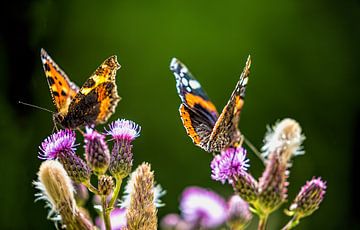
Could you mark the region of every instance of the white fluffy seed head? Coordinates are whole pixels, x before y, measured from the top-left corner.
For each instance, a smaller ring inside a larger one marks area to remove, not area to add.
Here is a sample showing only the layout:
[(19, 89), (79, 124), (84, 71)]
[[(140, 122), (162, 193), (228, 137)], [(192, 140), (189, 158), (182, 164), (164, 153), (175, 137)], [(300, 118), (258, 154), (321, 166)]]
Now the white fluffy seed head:
[(301, 127), (298, 122), (290, 118), (286, 118), (275, 124), (272, 128), (268, 127), (268, 131), (264, 139), (264, 145), (262, 148), (264, 158), (267, 158), (268, 155), (273, 152), (279, 152), (282, 161), (289, 163), (292, 156), (304, 154), (301, 144), (305, 140), (305, 136), (302, 133)]
[(77, 208), (76, 203), (74, 196), (74, 188), (72, 183), (70, 179), (62, 165), (58, 161), (54, 160), (47, 160), (42, 163), (39, 170), (38, 175), (38, 181), (34, 182), (35, 187), (40, 191), (37, 195), (36, 193), (37, 199), (35, 200), (47, 200), (48, 205), (51, 209), (49, 214), (54, 213), (59, 213), (64, 207), (66, 204), (68, 210), (71, 210), (72, 213), (75, 214)]

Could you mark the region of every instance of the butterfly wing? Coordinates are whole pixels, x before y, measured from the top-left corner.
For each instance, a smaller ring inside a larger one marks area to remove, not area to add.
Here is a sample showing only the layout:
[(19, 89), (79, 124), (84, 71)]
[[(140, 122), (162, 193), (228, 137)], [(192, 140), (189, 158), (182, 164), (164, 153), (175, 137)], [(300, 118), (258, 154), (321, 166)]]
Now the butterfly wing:
[(64, 115), (67, 113), (69, 105), (79, 90), (78, 86), (69, 80), (67, 76), (64, 71), (62, 71), (59, 67), (48, 54), (44, 49), (41, 49), (41, 58), (43, 65), (44, 70), (50, 90), (53, 101), (59, 114)]
[(249, 55), (243, 71), (237, 84), (227, 104), (224, 108), (217, 121), (212, 131), (207, 148), (209, 152), (220, 151), (230, 146), (235, 144), (240, 141), (240, 132), (238, 128), (238, 124), (240, 116), (240, 113), (244, 103), (245, 91), (250, 71), (251, 60)]
[(182, 121), (187, 133), (191, 138), (195, 144), (205, 149), (207, 145), (213, 128), (218, 118), (218, 113), (215, 106), (210, 100), (198, 81), (194, 78), (185, 65), (175, 58), (173, 58), (170, 65), (170, 68), (174, 75), (176, 80), (177, 91), (182, 103), (180, 106), (179, 110)]
[(117, 87), (115, 79), (116, 73), (120, 66), (117, 60), (116, 56), (111, 56), (102, 63), (92, 75), (84, 84), (71, 102), (67, 113), (62, 122), (65, 127), (74, 128), (85, 125), (98, 124), (106, 122), (107, 120), (115, 110), (115, 108), (120, 98), (117, 92)]

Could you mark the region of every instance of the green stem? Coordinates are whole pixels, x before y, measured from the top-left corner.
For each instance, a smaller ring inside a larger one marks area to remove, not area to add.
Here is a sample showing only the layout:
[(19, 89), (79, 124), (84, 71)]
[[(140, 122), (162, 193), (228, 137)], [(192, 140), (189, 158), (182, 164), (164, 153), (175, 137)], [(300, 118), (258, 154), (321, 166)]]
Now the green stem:
[(109, 212), (111, 212), (111, 211), (114, 207), (114, 205), (118, 196), (122, 182), (122, 178), (117, 177), (116, 180), (116, 186), (114, 190), (113, 195), (109, 203), (108, 208)]
[(281, 229), (284, 230), (289, 230), (293, 228), (299, 224), (300, 222), (299, 220), (301, 219), (297, 217), (299, 216), (294, 215), (292, 219)]
[(266, 228), (268, 218), (268, 214), (264, 214), (258, 217), (261, 219), (259, 219), (258, 230), (265, 230)]
[(99, 193), (96, 187), (94, 187), (89, 181), (87, 182), (82, 183), (90, 190), (88, 191), (90, 191), (96, 195), (99, 195)]
[(111, 229), (110, 212), (107, 211), (106, 196), (101, 196), (102, 208), (103, 217), (106, 229), (107, 230), (111, 230)]

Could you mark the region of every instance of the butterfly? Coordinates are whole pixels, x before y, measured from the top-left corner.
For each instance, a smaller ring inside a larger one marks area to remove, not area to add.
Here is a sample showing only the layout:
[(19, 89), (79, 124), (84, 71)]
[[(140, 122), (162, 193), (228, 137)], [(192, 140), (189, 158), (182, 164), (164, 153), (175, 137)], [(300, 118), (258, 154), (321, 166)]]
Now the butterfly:
[(173, 58), (170, 65), (170, 69), (174, 74), (176, 81), (177, 92), (181, 100), (181, 104), (179, 110), (182, 122), (188, 134), (194, 143), (196, 145), (208, 152), (219, 152), (229, 147), (238, 146), (241, 141), (241, 135), (238, 126), (240, 115), (240, 113), (244, 103), (245, 91), (250, 71), (251, 60), (249, 55), (246, 64), (233, 92), (228, 102), (219, 115), (215, 106), (210, 100), (198, 81), (193, 76), (185, 65), (175, 58)]
[(71, 81), (65, 73), (52, 59), (44, 49), (41, 49), (41, 59), (53, 101), (57, 110), (53, 117), (55, 125), (57, 123), (66, 128), (75, 129), (83, 126), (100, 124), (106, 122), (114, 111), (120, 98), (117, 92), (117, 86), (115, 80), (116, 73), (120, 66), (115, 55), (106, 59), (86, 81), (81, 88)]

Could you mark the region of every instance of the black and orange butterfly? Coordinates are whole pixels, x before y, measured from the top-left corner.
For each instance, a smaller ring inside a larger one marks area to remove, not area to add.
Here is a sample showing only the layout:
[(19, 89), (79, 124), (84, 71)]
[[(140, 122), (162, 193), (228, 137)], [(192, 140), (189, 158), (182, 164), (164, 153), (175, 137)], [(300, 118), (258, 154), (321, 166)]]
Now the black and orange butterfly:
[(64, 127), (74, 129), (83, 126), (105, 123), (114, 111), (120, 98), (117, 92), (117, 86), (115, 80), (116, 73), (120, 66), (115, 55), (106, 59), (96, 70), (84, 84), (81, 88), (75, 85), (51, 58), (43, 48), (41, 51), (41, 58), (53, 101), (57, 110), (54, 116), (54, 121)]
[(240, 115), (240, 113), (244, 103), (245, 91), (250, 71), (251, 60), (249, 55), (243, 71), (228, 102), (219, 115), (214, 104), (210, 100), (198, 81), (193, 76), (188, 70), (187, 67), (174, 57), (171, 62), (170, 68), (174, 75), (176, 80), (176, 85), (178, 94), (182, 102), (179, 109), (182, 122), (188, 134), (194, 143), (196, 145), (208, 152), (218, 152), (230, 147), (238, 146), (241, 141), (241, 135), (238, 126)]

